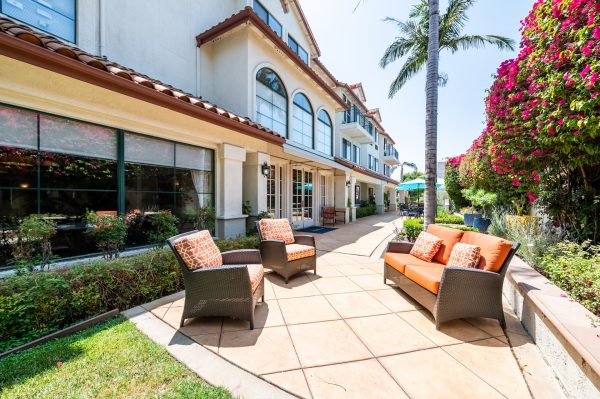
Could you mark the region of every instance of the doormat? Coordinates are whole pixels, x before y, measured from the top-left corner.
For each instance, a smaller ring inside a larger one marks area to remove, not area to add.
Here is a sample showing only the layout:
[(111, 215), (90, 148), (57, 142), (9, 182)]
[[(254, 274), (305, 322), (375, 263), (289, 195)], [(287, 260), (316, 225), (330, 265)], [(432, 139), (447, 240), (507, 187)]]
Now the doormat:
[(309, 227), (297, 230), (297, 231), (302, 232), (313, 233), (318, 234), (322, 234), (338, 229), (336, 228), (330, 227), (316, 226), (313, 226)]

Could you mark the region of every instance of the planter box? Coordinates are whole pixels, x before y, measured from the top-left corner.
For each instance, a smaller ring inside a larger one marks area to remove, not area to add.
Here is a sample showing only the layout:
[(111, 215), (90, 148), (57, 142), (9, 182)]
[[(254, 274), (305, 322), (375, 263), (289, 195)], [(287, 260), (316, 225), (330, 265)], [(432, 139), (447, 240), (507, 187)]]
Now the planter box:
[(540, 350), (546, 361), (552, 368), (567, 392), (574, 398), (600, 398), (600, 326), (596, 317), (581, 305), (567, 297), (564, 292), (516, 256), (509, 266), (504, 287), (504, 294), (515, 313)]

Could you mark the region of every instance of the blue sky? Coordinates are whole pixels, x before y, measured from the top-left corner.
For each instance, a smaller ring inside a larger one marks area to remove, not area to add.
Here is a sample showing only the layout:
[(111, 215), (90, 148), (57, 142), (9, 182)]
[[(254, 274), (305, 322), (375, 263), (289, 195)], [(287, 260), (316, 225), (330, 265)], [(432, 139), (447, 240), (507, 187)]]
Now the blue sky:
[[(407, 20), (410, 7), (418, 0), (366, 0), (353, 12), (358, 0), (300, 0), (322, 53), (321, 60), (338, 79), (347, 83), (362, 82), (366, 92), (367, 106), (380, 108), (385, 129), (395, 140), (401, 161), (415, 162), (422, 171), (424, 163), (425, 98), (425, 75), (424, 70), (407, 83), (394, 99), (387, 99), (389, 85), (402, 65), (401, 60), (383, 70), (377, 64), (384, 51), (397, 35), (396, 25), (381, 21), (388, 16), (401, 20)], [(439, 91), (438, 142), (438, 159), (463, 153), (480, 133), (485, 119), (484, 110), (485, 91), (492, 84), (492, 75), (503, 60), (514, 57), (516, 53), (487, 46), (483, 49), (463, 51), (454, 54), (443, 52), (440, 59), (440, 71), (447, 73), (449, 77), (448, 84)], [(469, 11), (470, 20), (464, 31), (469, 34), (497, 34), (513, 38), (518, 44), (520, 22), (532, 7), (534, 0), (479, 0)], [(448, 0), (440, 0), (440, 7), (444, 11)]]

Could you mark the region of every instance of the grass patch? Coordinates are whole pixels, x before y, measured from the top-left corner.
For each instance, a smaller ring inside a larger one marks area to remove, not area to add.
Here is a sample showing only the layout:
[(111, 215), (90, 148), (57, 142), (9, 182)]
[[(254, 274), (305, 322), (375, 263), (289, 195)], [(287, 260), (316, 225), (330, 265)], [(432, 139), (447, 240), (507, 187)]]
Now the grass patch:
[[(183, 398), (195, 398), (218, 399), (231, 398), (231, 394), (225, 389), (209, 386), (183, 365), (170, 356), (167, 351), (142, 334), (133, 324), (122, 317), (119, 317), (68, 337), (62, 338), (0, 360), (0, 399), (17, 398), (162, 398), (168, 399)], [(62, 362), (60, 368), (57, 362)]]

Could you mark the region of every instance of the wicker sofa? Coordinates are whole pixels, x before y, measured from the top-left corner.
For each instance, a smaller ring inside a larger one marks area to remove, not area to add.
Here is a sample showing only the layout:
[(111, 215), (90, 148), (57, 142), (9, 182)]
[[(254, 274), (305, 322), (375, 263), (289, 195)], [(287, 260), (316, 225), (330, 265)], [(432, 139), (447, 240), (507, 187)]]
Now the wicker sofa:
[[(520, 245), (496, 237), (474, 232), (467, 232), (431, 224), (426, 231), (444, 240), (443, 244), (430, 263), (409, 255), (414, 243), (395, 241), (390, 242), (384, 257), (384, 282), (391, 280), (402, 290), (430, 311), (434, 317), (437, 330), (443, 322), (468, 317), (483, 317), (497, 319), (502, 327), (506, 328), (502, 304), (502, 290), (505, 273), (512, 258)], [(477, 268), (454, 267), (446, 266), (453, 247), (458, 242), (477, 245), (481, 248), (481, 258)]]
[(221, 253), (223, 265), (190, 270), (176, 247), (175, 242), (199, 232), (194, 231), (173, 236), (167, 241), (180, 265), (185, 287), (185, 295), (184, 308), (179, 326), (183, 327), (186, 319), (204, 316), (220, 316), (249, 321), (250, 329), (254, 329), (254, 311), (259, 298), (264, 302), (264, 274), (260, 252), (256, 250), (236, 250)]
[[(288, 233), (294, 242), (287, 244), (283, 239), (266, 239), (265, 230), (266, 224), (274, 222), (283, 221), (283, 219), (264, 219), (256, 223), (260, 240), (260, 251), (264, 267), (272, 270), (284, 278), (286, 285), (291, 277), (304, 271), (311, 270), (316, 274), (316, 247), (314, 237), (306, 235), (293, 234), (290, 226)], [(289, 227), (289, 222), (286, 221)]]

